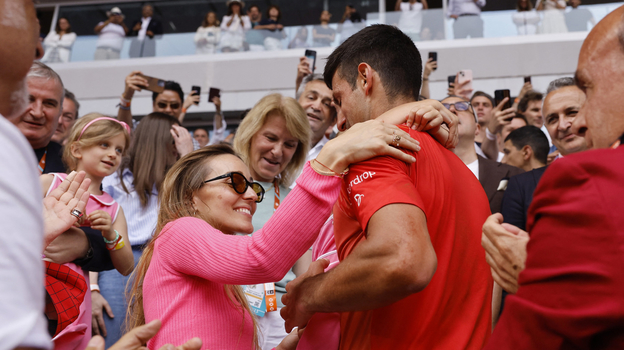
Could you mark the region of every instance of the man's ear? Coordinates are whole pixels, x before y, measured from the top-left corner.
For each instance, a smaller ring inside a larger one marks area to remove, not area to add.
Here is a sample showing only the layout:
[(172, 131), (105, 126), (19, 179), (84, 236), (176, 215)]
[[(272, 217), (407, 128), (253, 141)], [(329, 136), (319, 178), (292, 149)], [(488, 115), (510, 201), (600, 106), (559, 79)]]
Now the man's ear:
[(356, 83), (357, 84), (356, 88), (361, 88), (366, 96), (370, 96), (372, 92), (372, 89), (374, 81), (373, 74), (373, 70), (371, 66), (366, 63), (360, 63), (358, 66), (358, 75)]
[(532, 146), (526, 145), (522, 148), (523, 159), (528, 162), (530, 160), (534, 153), (531, 147)]

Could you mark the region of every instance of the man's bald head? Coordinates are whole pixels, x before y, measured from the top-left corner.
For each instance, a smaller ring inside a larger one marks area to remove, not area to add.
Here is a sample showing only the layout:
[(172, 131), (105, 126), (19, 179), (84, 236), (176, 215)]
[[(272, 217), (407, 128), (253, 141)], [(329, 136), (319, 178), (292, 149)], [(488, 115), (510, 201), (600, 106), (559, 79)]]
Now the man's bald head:
[(25, 86), (25, 77), (29, 70), (34, 59), (43, 57), (43, 49), (39, 40), (39, 26), (34, 5), (32, 0), (0, 0), (0, 114), (8, 117), (20, 112), (24, 109), (27, 98)]
[(607, 148), (624, 133), (624, 119), (620, 100), (624, 93), (624, 45), (624, 5), (612, 12), (597, 24), (587, 37), (582, 46), (575, 78), (578, 86), (586, 94), (586, 101), (573, 124), (573, 131), (581, 135), (585, 135), (589, 147), (596, 148)]

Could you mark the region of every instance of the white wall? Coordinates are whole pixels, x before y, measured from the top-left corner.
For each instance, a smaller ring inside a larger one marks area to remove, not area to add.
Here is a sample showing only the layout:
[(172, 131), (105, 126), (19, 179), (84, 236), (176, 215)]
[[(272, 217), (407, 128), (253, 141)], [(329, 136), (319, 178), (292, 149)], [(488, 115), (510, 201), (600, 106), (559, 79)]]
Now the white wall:
[[(213, 111), (212, 104), (206, 103), (208, 87), (222, 88), (222, 102), (224, 110), (241, 110), (252, 107), (259, 98), (271, 92), (279, 92), (294, 97), (294, 84), (298, 59), (303, 53), (303, 49), (271, 52), (252, 52), (194, 56), (163, 57), (91, 62), (79, 62), (51, 65), (61, 76), (66, 87), (75, 93), (81, 104), (81, 114), (96, 111), (107, 114), (116, 114), (116, 106), (124, 87), (124, 79), (132, 70), (141, 70), (144, 74), (168, 80), (178, 81), (186, 93), (193, 85), (202, 85), (202, 103), (197, 107), (192, 107), (188, 112)], [(563, 76), (572, 76), (575, 70), (581, 45), (587, 33), (568, 33), (533, 36), (422, 42), (417, 45), (425, 59), (429, 51), (438, 51), (438, 69), (430, 76), (430, 87), (433, 99), (446, 96), (447, 77), (462, 69), (472, 69), (474, 77), (473, 90), (482, 90), (492, 94), (495, 89), (509, 88), (513, 96), (518, 93), (523, 83), (523, 77), (530, 75), (536, 89), (544, 91), (551, 80)], [(151, 94), (147, 92), (136, 93), (132, 107), (134, 114), (146, 114), (151, 112)], [(332, 52), (331, 48), (318, 48), (317, 72), (322, 72), (325, 58)]]

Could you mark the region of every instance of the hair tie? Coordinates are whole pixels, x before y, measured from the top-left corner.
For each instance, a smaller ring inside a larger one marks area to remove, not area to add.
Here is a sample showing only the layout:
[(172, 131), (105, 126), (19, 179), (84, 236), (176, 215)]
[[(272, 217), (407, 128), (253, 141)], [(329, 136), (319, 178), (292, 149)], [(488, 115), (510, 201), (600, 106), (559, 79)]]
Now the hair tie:
[(81, 138), (81, 137), (87, 128), (97, 121), (102, 120), (109, 120), (117, 122), (125, 128), (130, 135), (131, 131), (131, 130), (128, 124), (124, 122), (118, 120), (114, 118), (108, 117), (99, 117), (95, 119), (86, 124), (83, 128), (77, 140), (78, 142)]

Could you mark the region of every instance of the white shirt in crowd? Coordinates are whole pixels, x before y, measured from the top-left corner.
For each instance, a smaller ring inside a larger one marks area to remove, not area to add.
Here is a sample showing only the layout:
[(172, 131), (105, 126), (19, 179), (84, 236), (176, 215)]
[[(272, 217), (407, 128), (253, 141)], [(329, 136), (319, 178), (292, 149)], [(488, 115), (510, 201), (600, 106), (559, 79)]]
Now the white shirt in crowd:
[(69, 62), (71, 54), (71, 50), (76, 38), (76, 33), (68, 33), (61, 36), (55, 31), (53, 29), (46, 37), (43, 43), (45, 50), (44, 57), (40, 60), (45, 63), (56, 63), (60, 62), (64, 63)]
[(480, 15), (482, 9), (486, 4), (486, 0), (477, 0), (476, 2), (472, 0), (449, 0), (448, 7), (448, 15), (470, 15), (468, 14), (476, 15)]
[(475, 176), (477, 179), (478, 181), (479, 179), (479, 160), (477, 157), (477, 159), (469, 164), (466, 164), (466, 165), (469, 169)]
[(142, 40), (141, 41), (145, 39), (147, 30), (148, 27), (152, 17), (144, 18), (145, 17), (141, 18), (142, 24), (141, 28), (139, 31), (137, 36), (138, 40)]
[(42, 194), (38, 177), (37, 162), (31, 147), (20, 131), (0, 114), (0, 147), (4, 150), (0, 154), (0, 162), (5, 170), (0, 173), (0, 349), (12, 349), (18, 347), (29, 347), (43, 349), (52, 349), (52, 344), (47, 329), (47, 322), (44, 316), (45, 297), (44, 280), (44, 267), (41, 257), (43, 246)]
[(408, 33), (420, 33), (422, 25), (423, 15), (423, 7), (422, 3), (418, 2), (411, 4), (408, 2), (402, 2), (400, 5), (401, 12), (399, 21), (398, 26), (401, 31)]
[[(96, 46), (98, 48), (108, 48), (112, 49), (116, 51), (120, 51), (123, 47), (124, 39), (126, 35), (124, 28), (120, 24), (110, 23), (104, 27), (99, 34)], [(100, 22), (99, 25), (103, 24), (105, 22)]]
[(514, 23), (517, 27), (518, 35), (533, 35), (537, 33), (538, 24), (541, 20), (539, 14), (534, 10), (529, 11), (525, 11), (517, 12), (512, 15), (512, 19)]
[(215, 53), (220, 40), (221, 32), (220, 27), (213, 26), (211, 27), (204, 27), (200, 26), (197, 30), (195, 35), (194, 40), (196, 47), (196, 54), (211, 54)]

